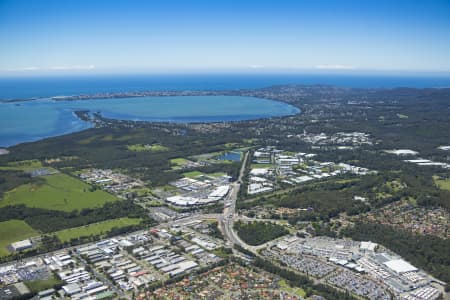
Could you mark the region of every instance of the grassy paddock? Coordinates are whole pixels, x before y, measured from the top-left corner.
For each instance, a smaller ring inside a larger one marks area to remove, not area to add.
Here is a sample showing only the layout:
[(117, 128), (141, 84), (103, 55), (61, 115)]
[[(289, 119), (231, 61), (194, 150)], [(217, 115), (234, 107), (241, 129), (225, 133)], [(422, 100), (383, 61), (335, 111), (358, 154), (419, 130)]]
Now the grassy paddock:
[(29, 207), (53, 210), (67, 211), (80, 210), (84, 208), (97, 208), (102, 206), (106, 203), (118, 200), (115, 196), (100, 190), (91, 191), (91, 186), (75, 178), (65, 174), (57, 174), (40, 177), (46, 180), (44, 184), (28, 184), (22, 185), (6, 193), (3, 200), (0, 200), (0, 207), (11, 205), (23, 204)]
[(0, 166), (0, 170), (4, 170), (6, 171), (10, 170), (15, 171), (31, 171), (37, 169), (42, 168), (42, 163), (38, 160), (27, 160), (23, 161), (20, 161), (8, 163), (8, 164), (4, 166)]
[(180, 158), (182, 157), (178, 158), (170, 159), (170, 163), (174, 165), (182, 166), (188, 162), (188, 160), (184, 158)]
[(140, 224), (142, 220), (139, 218), (119, 218), (105, 221), (84, 226), (67, 229), (55, 232), (56, 236), (62, 241), (60, 242), (66, 242), (77, 238), (89, 236), (93, 236), (102, 235), (108, 232), (113, 228), (119, 228), (128, 226), (132, 225), (136, 225)]
[(202, 175), (206, 175), (205, 174), (199, 171), (190, 171), (192, 172), (188, 172), (181, 174), (185, 177), (190, 178), (195, 178)]
[(187, 159), (181, 157), (177, 158), (174, 158), (169, 160), (171, 167), (172, 170), (176, 170), (180, 169), (184, 166), (189, 162)]

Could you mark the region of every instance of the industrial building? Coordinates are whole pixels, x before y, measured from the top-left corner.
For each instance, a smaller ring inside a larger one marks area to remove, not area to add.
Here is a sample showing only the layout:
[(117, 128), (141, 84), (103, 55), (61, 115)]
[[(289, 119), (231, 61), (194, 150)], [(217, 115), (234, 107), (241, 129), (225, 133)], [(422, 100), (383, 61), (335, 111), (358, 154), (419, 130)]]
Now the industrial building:
[(27, 239), (24, 240), (12, 243), (10, 246), (10, 250), (14, 252), (22, 251), (27, 249), (31, 249), (33, 246), (31, 240)]

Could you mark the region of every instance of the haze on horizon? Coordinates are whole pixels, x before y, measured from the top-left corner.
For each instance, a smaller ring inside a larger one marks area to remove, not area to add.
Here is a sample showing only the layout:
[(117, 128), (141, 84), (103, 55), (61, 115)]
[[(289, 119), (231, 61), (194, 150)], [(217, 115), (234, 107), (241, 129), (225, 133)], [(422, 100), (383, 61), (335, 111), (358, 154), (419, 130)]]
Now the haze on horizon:
[(254, 73), (283, 72), (404, 73), (408, 74), (427, 73), (450, 73), (450, 2), (445, 0), (423, 1), (388, 0), (358, 1), (353, 0), (283, 1), (204, 1), (200, 0), (186, 1), (179, 0), (157, 1), (46, 0), (38, 1), (14, 0), (0, 0), (0, 76), (14, 76), (78, 74), (159, 73), (194, 72), (250, 72)]

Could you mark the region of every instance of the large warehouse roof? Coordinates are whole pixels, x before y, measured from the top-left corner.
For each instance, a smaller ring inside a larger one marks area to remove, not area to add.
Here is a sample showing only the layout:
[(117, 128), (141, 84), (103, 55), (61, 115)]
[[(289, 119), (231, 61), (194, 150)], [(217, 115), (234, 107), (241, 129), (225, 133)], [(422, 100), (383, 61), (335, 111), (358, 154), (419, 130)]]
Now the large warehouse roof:
[(402, 259), (396, 259), (385, 262), (384, 264), (392, 270), (399, 274), (413, 271), (417, 271), (418, 269)]

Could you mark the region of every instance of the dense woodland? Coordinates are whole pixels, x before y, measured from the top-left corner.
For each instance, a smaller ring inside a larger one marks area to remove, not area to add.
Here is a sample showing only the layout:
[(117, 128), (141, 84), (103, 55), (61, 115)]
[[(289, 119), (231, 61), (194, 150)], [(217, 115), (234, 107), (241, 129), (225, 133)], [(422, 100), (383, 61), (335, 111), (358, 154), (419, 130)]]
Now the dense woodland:
[(251, 245), (260, 245), (267, 242), (284, 235), (290, 232), (283, 226), (277, 224), (266, 222), (261, 222), (253, 221), (255, 222), (246, 223), (238, 221), (234, 224), (234, 228), (237, 232), (240, 238), (248, 244)]

